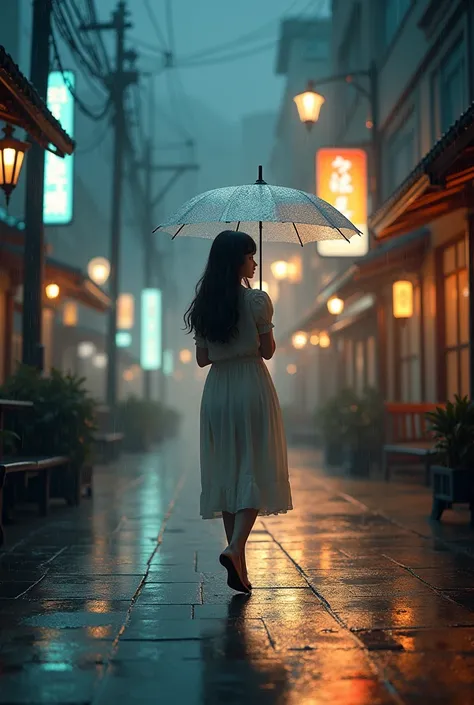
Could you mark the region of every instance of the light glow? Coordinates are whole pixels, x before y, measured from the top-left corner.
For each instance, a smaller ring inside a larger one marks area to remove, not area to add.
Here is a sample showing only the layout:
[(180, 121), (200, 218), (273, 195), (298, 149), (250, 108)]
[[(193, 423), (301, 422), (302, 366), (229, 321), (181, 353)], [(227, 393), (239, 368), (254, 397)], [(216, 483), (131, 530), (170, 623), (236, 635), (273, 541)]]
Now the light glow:
[(292, 337), (292, 344), (295, 349), (301, 349), (305, 347), (308, 341), (308, 337), (306, 333), (304, 331), (300, 331), (295, 333)]
[(392, 291), (393, 301), (393, 317), (403, 319), (411, 318), (413, 315), (414, 304), (413, 289), (413, 283), (407, 280), (400, 280), (393, 283)]

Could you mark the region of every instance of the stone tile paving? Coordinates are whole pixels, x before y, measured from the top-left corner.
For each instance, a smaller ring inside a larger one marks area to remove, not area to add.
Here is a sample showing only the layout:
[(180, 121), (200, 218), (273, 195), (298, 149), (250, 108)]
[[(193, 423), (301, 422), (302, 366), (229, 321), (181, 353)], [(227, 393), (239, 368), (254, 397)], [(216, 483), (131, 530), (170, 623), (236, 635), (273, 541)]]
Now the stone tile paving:
[(317, 468), (317, 457), (301, 451), (290, 453), (295, 510), (286, 516), (259, 519), (248, 547), (247, 564), (255, 588), (251, 597), (233, 594), (228, 588), (217, 556), (225, 544), (222, 524), (198, 519), (199, 485), (193, 444), (176, 443), (145, 457), (125, 457), (118, 465), (96, 470), (94, 497), (74, 510), (55, 507), (48, 519), (13, 528), (0, 558), (0, 705), (156, 703), (167, 705), (210, 705), (224, 703), (252, 705), (383, 705), (421, 703), (464, 705), (474, 702), (474, 531), (463, 524), (464, 514), (448, 515), (441, 527), (429, 523), (429, 497), (424, 489), (326, 476)]

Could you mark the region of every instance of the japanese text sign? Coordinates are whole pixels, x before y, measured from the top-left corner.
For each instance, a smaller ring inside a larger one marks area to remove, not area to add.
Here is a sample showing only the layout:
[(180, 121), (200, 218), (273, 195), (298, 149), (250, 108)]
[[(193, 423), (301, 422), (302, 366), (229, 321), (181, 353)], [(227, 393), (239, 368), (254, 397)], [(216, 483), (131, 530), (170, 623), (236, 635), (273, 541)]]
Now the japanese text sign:
[(359, 148), (323, 148), (318, 150), (316, 154), (316, 195), (332, 205), (344, 215), (361, 231), (363, 235), (352, 237), (349, 244), (344, 240), (326, 240), (317, 243), (318, 252), (321, 256), (334, 257), (359, 257), (367, 254), (369, 247), (367, 216), (367, 153)]
[[(66, 225), (72, 221), (73, 211), (73, 179), (74, 155), (67, 155), (63, 158), (59, 157), (48, 151), (45, 156), (45, 176), (43, 210), (44, 225)], [(64, 80), (74, 89), (75, 81), (75, 74), (70, 71), (64, 71), (64, 77), (62, 71), (51, 71), (48, 78), (47, 106), (69, 136), (73, 138), (74, 126), (74, 100)]]

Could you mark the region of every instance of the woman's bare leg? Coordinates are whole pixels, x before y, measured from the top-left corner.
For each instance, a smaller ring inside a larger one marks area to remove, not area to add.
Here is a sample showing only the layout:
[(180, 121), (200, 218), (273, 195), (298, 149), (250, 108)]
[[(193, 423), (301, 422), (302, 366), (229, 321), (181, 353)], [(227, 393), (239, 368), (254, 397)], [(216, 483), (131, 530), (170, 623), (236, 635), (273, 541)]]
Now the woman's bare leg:
[(256, 509), (246, 508), (236, 513), (235, 517), (234, 530), (229, 547), (233, 553), (244, 554), (246, 543), (258, 515), (258, 510)]
[(245, 548), (248, 537), (252, 529), (258, 514), (258, 510), (249, 508), (241, 510), (234, 515), (234, 529), (232, 538), (225, 552), (231, 554), (241, 574), (244, 583), (249, 585), (245, 559)]
[(227, 541), (229, 545), (233, 535), (235, 520), (235, 514), (228, 512), (223, 511), (222, 513), (225, 530)]
[[(228, 512), (223, 511), (222, 513), (226, 536), (228, 544), (231, 543), (234, 530), (235, 522), (235, 514)], [(251, 587), (248, 576), (245, 557), (245, 548), (241, 555), (242, 563), (242, 575), (244, 583)]]

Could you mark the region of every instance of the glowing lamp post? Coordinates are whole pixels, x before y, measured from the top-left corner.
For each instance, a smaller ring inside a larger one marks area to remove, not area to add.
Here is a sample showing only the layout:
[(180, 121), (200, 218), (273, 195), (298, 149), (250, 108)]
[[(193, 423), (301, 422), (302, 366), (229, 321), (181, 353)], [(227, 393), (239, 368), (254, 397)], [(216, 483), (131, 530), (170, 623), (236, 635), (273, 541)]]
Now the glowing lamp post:
[(0, 187), (5, 191), (7, 205), (9, 204), (10, 196), (18, 181), (25, 155), (31, 144), (19, 140), (13, 137), (13, 128), (10, 124), (6, 124), (3, 130), (6, 136), (0, 139)]
[(306, 333), (304, 331), (300, 331), (295, 333), (292, 337), (292, 344), (295, 349), (303, 349), (306, 345), (308, 341), (308, 337)]
[(312, 129), (313, 124), (318, 121), (321, 108), (325, 101), (325, 98), (314, 90), (314, 81), (308, 81), (306, 90), (302, 93), (295, 96), (293, 100), (296, 104), (300, 120), (307, 126), (308, 130)]
[(393, 283), (392, 291), (393, 305), (393, 314), (394, 318), (403, 319), (411, 318), (413, 315), (414, 304), (413, 299), (413, 286), (412, 282), (405, 280), (400, 280)]
[(320, 347), (324, 349), (330, 347), (330, 338), (327, 332), (321, 332), (319, 338), (319, 343)]
[(344, 301), (337, 296), (331, 296), (327, 302), (327, 307), (330, 314), (335, 315), (339, 315), (343, 312), (344, 308)]
[(105, 284), (109, 277), (110, 273), (110, 261), (103, 257), (94, 257), (88, 264), (87, 271), (90, 278), (93, 282), (100, 286)]
[(51, 300), (57, 299), (59, 296), (60, 292), (60, 288), (58, 284), (54, 283), (49, 283), (45, 288), (45, 293), (47, 298)]

